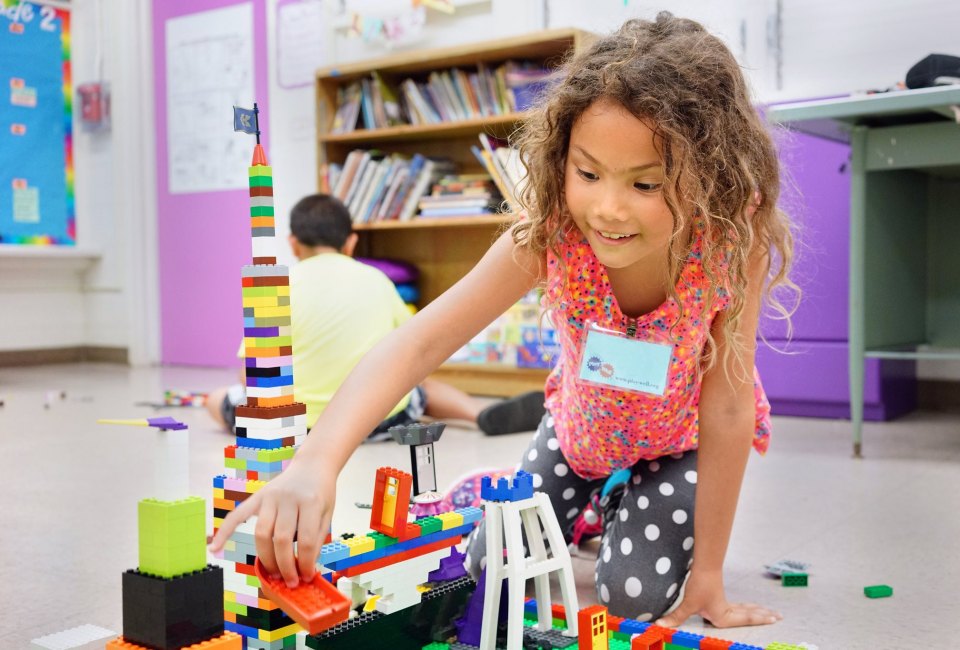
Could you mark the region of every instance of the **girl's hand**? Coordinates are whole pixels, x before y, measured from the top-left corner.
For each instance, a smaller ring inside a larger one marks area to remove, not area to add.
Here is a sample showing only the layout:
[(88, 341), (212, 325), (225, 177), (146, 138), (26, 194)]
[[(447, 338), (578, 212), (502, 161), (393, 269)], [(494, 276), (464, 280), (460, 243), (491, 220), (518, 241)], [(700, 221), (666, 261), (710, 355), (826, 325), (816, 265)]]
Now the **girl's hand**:
[[(294, 459), (284, 471), (260, 490), (249, 497), (235, 510), (226, 517), (210, 545), (211, 553), (220, 551), (238, 526), (254, 515), (258, 515), (255, 532), (257, 554), (265, 570), (273, 575), (281, 575), (288, 587), (293, 588), (299, 584), (300, 576), (305, 581), (311, 581), (316, 571), (316, 561), (331, 521), (335, 501), (336, 475), (332, 472), (318, 471), (316, 466)], [(294, 552), (294, 539), (297, 539), (297, 553)]]
[(714, 626), (720, 628), (770, 624), (782, 619), (780, 614), (757, 604), (745, 603), (729, 603), (725, 598), (721, 572), (711, 573), (698, 572), (693, 569), (687, 582), (683, 599), (678, 607), (671, 613), (658, 619), (655, 623), (660, 626), (675, 628), (681, 625), (692, 615), (698, 614)]

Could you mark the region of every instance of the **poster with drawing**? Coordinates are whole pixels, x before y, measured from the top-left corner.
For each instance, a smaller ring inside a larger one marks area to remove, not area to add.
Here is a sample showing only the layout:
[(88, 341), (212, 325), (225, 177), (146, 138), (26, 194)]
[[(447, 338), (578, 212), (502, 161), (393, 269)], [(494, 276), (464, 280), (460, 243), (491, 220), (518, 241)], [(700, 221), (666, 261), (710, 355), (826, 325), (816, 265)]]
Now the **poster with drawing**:
[(196, 13), (167, 20), (165, 27), (166, 40), (168, 164), (169, 193), (174, 194), (240, 189), (246, 188), (250, 151), (249, 142), (233, 133), (232, 110), (233, 105), (252, 106), (254, 101), (253, 22), (253, 3), (244, 3), (224, 8)]
[(313, 85), (316, 70), (325, 65), (328, 57), (325, 39), (324, 6), (320, 0), (279, 0), (277, 7), (277, 30), (276, 34), (277, 62), (277, 76), (279, 86), (285, 89)]

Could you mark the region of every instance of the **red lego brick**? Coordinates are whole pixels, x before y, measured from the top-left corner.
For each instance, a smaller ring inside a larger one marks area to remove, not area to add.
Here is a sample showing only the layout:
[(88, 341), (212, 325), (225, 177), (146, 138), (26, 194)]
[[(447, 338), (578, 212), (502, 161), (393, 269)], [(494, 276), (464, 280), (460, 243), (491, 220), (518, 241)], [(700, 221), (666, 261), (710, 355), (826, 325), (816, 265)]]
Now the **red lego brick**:
[(577, 614), (578, 630), (578, 650), (593, 650), (596, 635), (593, 633), (595, 621), (603, 630), (604, 638), (602, 646), (607, 647), (609, 643), (609, 635), (610, 631), (609, 622), (609, 616), (607, 613), (607, 608), (601, 605), (593, 605), (580, 610)]
[(566, 623), (566, 614), (563, 605), (558, 603), (551, 604), (551, 613), (553, 618), (562, 620)]
[(225, 447), (224, 452), (224, 458), (236, 458), (236, 453), (237, 445), (232, 445)]
[(288, 615), (311, 634), (315, 635), (348, 619), (351, 604), (351, 600), (318, 573), (310, 583), (301, 582), (297, 588), (290, 589), (281, 578), (272, 578), (264, 570), (258, 557), (255, 563), (256, 575), (260, 581), (262, 591)]
[(700, 640), (700, 650), (727, 650), (735, 642), (726, 640), (710, 637), (706, 637)]
[[(412, 475), (397, 469), (389, 467), (381, 467), (376, 471), (375, 485), (370, 522), (370, 529), (403, 540), (407, 532), (407, 521), (412, 485)], [(383, 521), (385, 505), (388, 501), (392, 501), (393, 512), (390, 521)], [(387, 495), (387, 487), (389, 479), (394, 479), (396, 483), (396, 495)]]
[(608, 628), (611, 632), (619, 631), (620, 624), (625, 620), (623, 617), (619, 617), (608, 614), (607, 620), (607, 624)]
[(655, 629), (655, 625), (646, 630), (643, 634), (635, 637), (631, 640), (631, 650), (664, 650), (664, 639), (658, 630), (663, 628)]

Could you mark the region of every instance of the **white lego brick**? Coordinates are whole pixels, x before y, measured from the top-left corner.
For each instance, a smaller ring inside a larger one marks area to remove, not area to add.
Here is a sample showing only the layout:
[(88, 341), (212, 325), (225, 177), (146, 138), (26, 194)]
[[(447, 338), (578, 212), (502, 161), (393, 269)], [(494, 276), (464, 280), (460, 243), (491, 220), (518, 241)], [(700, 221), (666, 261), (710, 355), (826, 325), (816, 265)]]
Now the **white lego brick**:
[(271, 397), (292, 396), (294, 393), (294, 386), (279, 386), (277, 387), (246, 387), (246, 393), (248, 397), (267, 398)]
[(117, 632), (91, 624), (87, 624), (31, 640), (31, 647), (49, 650), (69, 650), (93, 648), (104, 648), (104, 639), (120, 636)]
[(283, 265), (268, 264), (270, 265), (244, 265), (242, 268), (242, 277), (289, 277), (289, 271), (288, 267)]

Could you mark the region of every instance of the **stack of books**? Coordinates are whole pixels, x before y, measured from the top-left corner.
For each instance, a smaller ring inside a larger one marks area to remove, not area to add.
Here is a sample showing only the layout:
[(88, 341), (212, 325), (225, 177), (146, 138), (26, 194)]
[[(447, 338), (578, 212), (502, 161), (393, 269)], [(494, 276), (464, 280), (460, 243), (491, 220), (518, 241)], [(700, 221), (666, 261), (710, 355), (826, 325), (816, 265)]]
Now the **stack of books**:
[(450, 160), (429, 158), (416, 153), (411, 159), (399, 154), (385, 155), (377, 150), (356, 149), (350, 152), (342, 166), (332, 164), (328, 166), (328, 176), (325, 184), (331, 193), (347, 205), (354, 223), (359, 224), (390, 220), (407, 221), (414, 217), (419, 207), (419, 201), (441, 177), (456, 172), (454, 164)]
[(419, 201), (420, 217), (427, 218), (472, 216), (495, 213), (502, 198), (495, 185), (487, 174), (461, 174), (444, 176), (433, 185), (430, 195), (422, 197)]
[(479, 137), (482, 147), (472, 146), (471, 150), (487, 171), (503, 197), (509, 203), (509, 210), (516, 211), (520, 209), (518, 198), (523, 189), (526, 175), (526, 169), (521, 159), (519, 151), (503, 140), (481, 133)]

